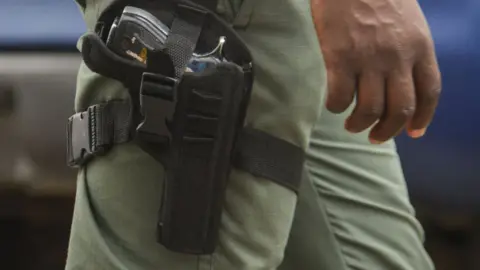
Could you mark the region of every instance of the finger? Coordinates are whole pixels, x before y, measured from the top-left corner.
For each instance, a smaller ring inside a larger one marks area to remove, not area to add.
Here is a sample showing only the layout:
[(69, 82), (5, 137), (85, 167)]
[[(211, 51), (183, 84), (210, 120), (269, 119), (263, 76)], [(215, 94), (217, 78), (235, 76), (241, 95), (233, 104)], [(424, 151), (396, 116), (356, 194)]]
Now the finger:
[(355, 76), (347, 71), (339, 69), (329, 69), (327, 77), (328, 85), (328, 92), (326, 104), (327, 109), (333, 113), (341, 113), (345, 111), (350, 105), (353, 102), (355, 94), (356, 82)]
[(414, 138), (422, 137), (425, 133), (428, 126), (432, 120), (438, 103), (441, 90), (441, 76), (436, 58), (433, 49), (430, 54), (415, 65), (413, 72), (416, 94), (417, 103), (416, 107), (416, 111), (411, 121), (408, 126), (408, 134)]
[(346, 121), (345, 125), (347, 130), (355, 133), (363, 131), (373, 125), (382, 115), (384, 110), (385, 88), (385, 80), (382, 74), (374, 71), (369, 71), (361, 74), (359, 80), (356, 106), (350, 116)]
[(374, 143), (381, 143), (390, 139), (400, 133), (407, 123), (415, 113), (415, 91), (413, 79), (411, 72), (411, 69), (407, 69), (400, 71), (392, 72), (387, 79), (386, 102), (387, 104), (385, 113), (380, 121), (375, 125), (370, 134), (370, 140)]

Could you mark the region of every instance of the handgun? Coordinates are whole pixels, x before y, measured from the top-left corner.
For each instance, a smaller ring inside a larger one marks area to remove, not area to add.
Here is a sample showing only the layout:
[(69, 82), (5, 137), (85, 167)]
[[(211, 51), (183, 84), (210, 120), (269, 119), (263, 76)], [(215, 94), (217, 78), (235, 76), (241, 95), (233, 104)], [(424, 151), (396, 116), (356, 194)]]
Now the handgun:
[[(127, 5), (123, 11), (121, 16), (116, 18), (112, 25), (106, 42), (108, 47), (113, 51), (119, 55), (136, 60), (144, 64), (147, 64), (148, 54), (150, 51), (161, 50), (165, 48), (165, 44), (170, 31), (169, 27), (167, 26), (153, 15), (145, 10)], [(205, 54), (201, 54), (193, 53), (192, 57), (188, 63), (185, 72), (199, 72), (209, 68), (225, 60), (223, 56), (223, 47), (226, 42), (226, 37), (220, 37), (217, 46), (211, 51)]]

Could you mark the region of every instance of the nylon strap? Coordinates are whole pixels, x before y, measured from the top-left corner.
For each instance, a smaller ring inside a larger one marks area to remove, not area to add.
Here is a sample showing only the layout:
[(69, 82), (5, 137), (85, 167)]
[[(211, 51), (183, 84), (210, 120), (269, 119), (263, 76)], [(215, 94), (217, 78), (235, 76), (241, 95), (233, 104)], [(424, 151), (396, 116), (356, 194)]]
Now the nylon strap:
[(299, 187), (304, 161), (304, 151), (300, 148), (281, 139), (259, 130), (250, 128), (244, 128), (241, 133), (237, 142), (237, 150), (235, 154), (233, 162), (237, 168), (249, 172), (253, 175), (269, 179), (292, 190), (297, 191)]
[(165, 45), (175, 67), (175, 76), (178, 78), (182, 76), (188, 62), (191, 58), (193, 54), (203, 27), (203, 24), (205, 13), (195, 9), (181, 5), (178, 5), (176, 13), (176, 17), (173, 22), (167, 39)]
[(113, 145), (129, 142), (132, 123), (132, 114), (130, 104), (125, 102), (113, 102), (94, 105), (90, 107), (84, 112), (78, 113), (69, 118), (67, 132), (67, 161), (68, 165), (73, 167), (82, 165), (94, 156), (102, 153)]
[[(268, 179), (293, 191), (298, 192), (300, 184), (304, 160), (304, 151), (300, 148), (288, 142), (273, 136), (262, 131), (250, 128), (244, 128), (239, 135), (233, 161), (233, 165), (237, 168), (248, 172), (255, 176)], [(90, 113), (89, 127), (87, 132), (84, 131), (86, 125), (78, 124), (80, 114), (85, 114), (85, 112), (79, 113), (71, 117), (69, 122), (68, 149), (85, 149), (87, 154), (82, 157), (74, 156), (75, 151), (69, 151), (69, 162), (71, 166), (80, 166), (91, 157), (102, 154), (104, 150), (118, 144), (124, 143), (132, 139), (128, 135), (134, 126), (131, 120), (131, 115), (130, 104), (125, 102), (111, 102), (106, 104), (92, 106), (87, 111), (94, 111), (95, 113)], [(90, 141), (90, 145), (78, 145), (82, 140), (73, 140), (73, 138), (79, 134), (86, 134)]]

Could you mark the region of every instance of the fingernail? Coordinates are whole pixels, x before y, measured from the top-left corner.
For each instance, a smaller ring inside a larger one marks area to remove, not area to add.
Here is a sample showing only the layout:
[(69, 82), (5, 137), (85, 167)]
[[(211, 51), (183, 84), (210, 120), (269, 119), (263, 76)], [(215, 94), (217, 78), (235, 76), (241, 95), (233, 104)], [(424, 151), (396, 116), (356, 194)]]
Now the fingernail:
[(422, 129), (420, 129), (414, 130), (410, 132), (410, 136), (413, 138), (419, 138), (424, 136), (426, 132), (426, 128)]

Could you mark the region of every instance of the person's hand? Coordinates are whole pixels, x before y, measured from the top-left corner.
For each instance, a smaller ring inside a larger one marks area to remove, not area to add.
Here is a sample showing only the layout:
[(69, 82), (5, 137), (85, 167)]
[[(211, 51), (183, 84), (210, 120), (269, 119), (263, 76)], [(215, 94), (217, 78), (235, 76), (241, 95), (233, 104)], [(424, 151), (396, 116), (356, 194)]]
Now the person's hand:
[(395, 136), (405, 128), (412, 138), (422, 137), (433, 117), (438, 101), (441, 88), (441, 79), (430, 31), (424, 16), (416, 0), (311, 0), (312, 15), (326, 64), (328, 77), (328, 86), (327, 109), (334, 113), (344, 112), (356, 98), (356, 107), (345, 123), (346, 129), (354, 133), (361, 132), (374, 125), (370, 134), (371, 143), (381, 143)]

